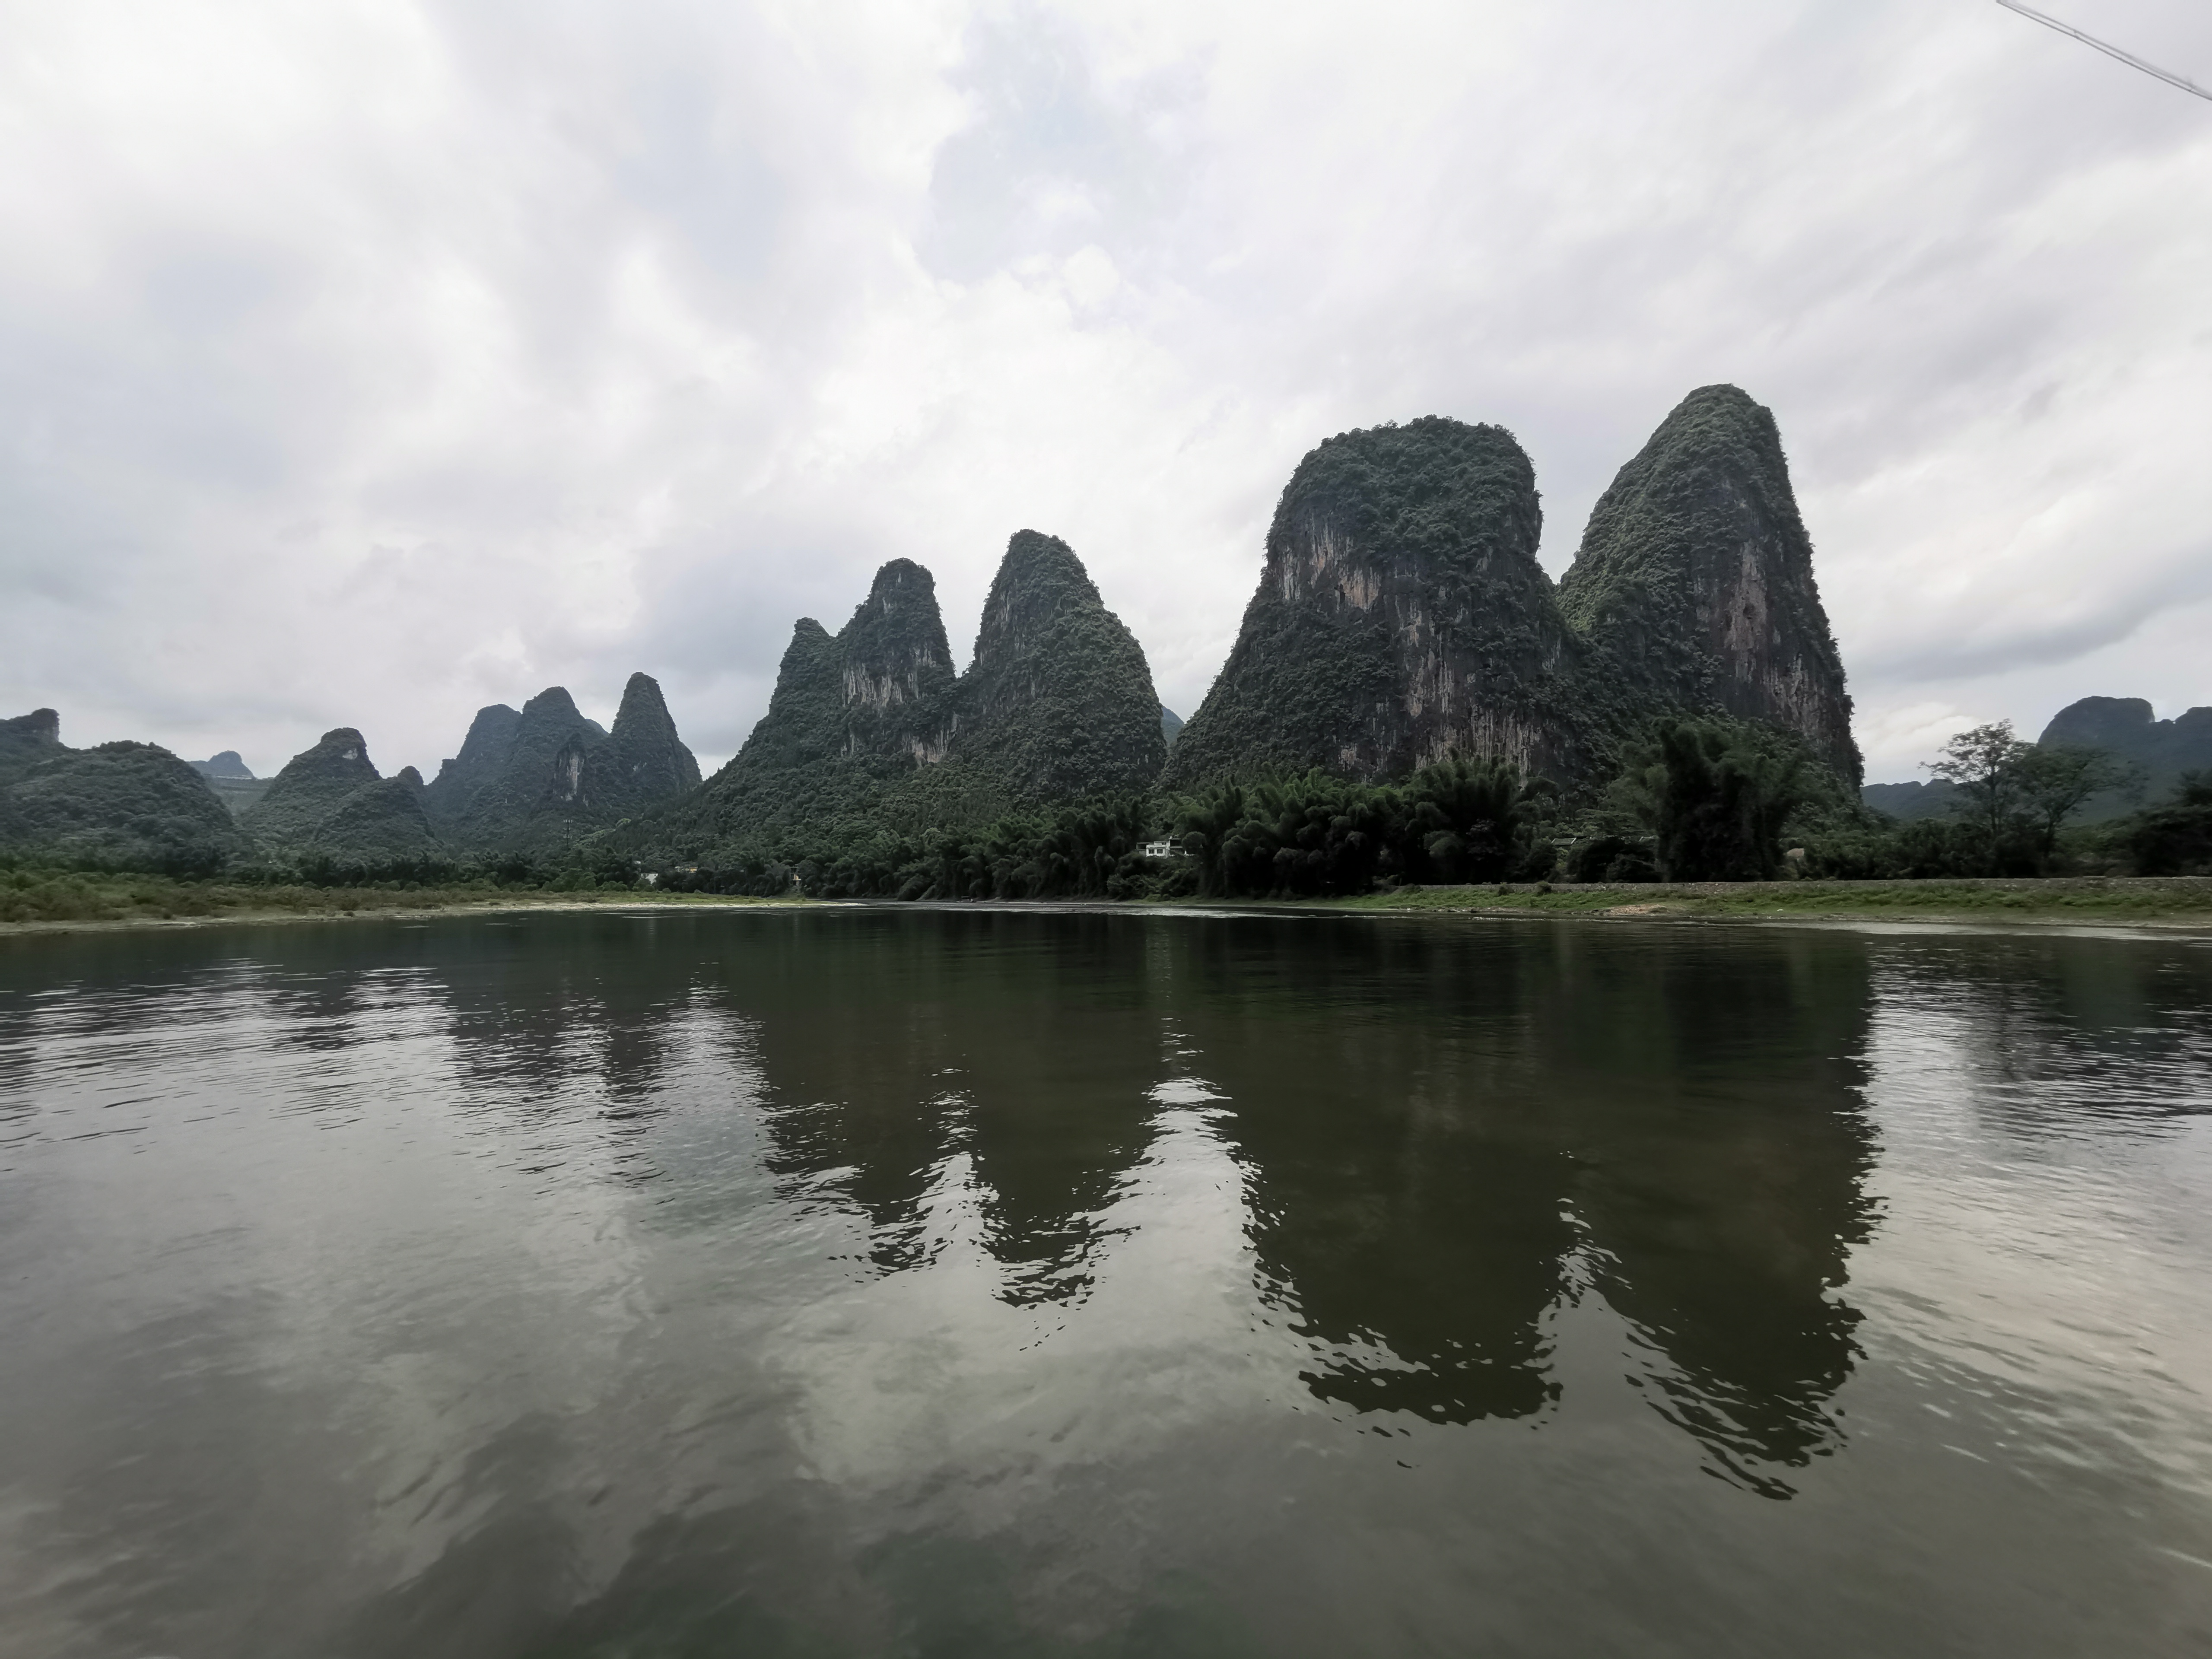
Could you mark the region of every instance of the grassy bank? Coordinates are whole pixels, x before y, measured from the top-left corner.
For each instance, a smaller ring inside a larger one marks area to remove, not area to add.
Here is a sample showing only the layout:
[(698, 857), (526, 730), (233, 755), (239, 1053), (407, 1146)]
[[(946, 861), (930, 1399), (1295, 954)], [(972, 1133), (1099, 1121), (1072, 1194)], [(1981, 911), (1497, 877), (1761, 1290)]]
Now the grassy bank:
[[(2134, 924), (2212, 928), (2212, 878), (2081, 878), (2033, 880), (1796, 881), (1771, 883), (1437, 886), (1409, 887), (1352, 898), (1280, 901), (1288, 907), (1361, 912), (1762, 919), (1905, 920), (2040, 924)], [(216, 920), (315, 919), (594, 905), (715, 906), (783, 904), (809, 901), (617, 889), (569, 890), (493, 885), (332, 887), (235, 884), (153, 875), (0, 871), (0, 931)], [(1267, 901), (1231, 901), (1266, 908)]]
[(586, 904), (725, 905), (787, 902), (623, 890), (574, 890), (501, 887), (488, 884), (447, 886), (380, 885), (362, 887), (243, 884), (145, 875), (17, 870), (0, 872), (0, 928), (46, 927), (64, 924), (119, 924), (224, 919), (313, 919), (475, 909), (567, 907)]
[(1692, 918), (1887, 920), (2037, 923), (2114, 923), (2212, 927), (2212, 878), (2076, 878), (1786, 882), (1718, 884), (1579, 884), (1558, 886), (1420, 887), (1319, 903), (1325, 908), (1368, 911), (1621, 915)]

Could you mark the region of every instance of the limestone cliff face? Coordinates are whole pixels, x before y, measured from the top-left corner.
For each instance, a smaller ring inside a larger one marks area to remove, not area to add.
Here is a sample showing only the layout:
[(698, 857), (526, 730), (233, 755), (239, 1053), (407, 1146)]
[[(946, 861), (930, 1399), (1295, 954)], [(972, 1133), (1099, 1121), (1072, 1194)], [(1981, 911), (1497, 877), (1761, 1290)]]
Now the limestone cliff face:
[(52, 708), (40, 708), (25, 715), (0, 720), (0, 784), (4, 784), (10, 775), (68, 752), (60, 741), (58, 713)]
[(768, 710), (738, 754), (699, 790), (653, 813), (649, 837), (684, 854), (739, 840), (770, 839), (800, 824), (822, 824), (872, 807), (888, 785), (945, 760), (957, 722), (957, 686), (932, 576), (915, 562), (899, 558), (880, 568), (866, 598), (836, 636), (811, 617), (799, 619), (782, 659)]
[(1692, 392), (1666, 419), (1599, 500), (1559, 593), (1562, 609), (1605, 666), (1600, 702), (1612, 722), (1662, 708), (1714, 711), (1787, 728), (1855, 787), (1862, 775), (1843, 667), (1814, 578), (1812, 548), (1796, 504), (1772, 413), (1734, 386), (1710, 386)]
[(1159, 705), (1142, 648), (1103, 601), (1072, 548), (1058, 538), (1025, 529), (1012, 538), (987, 599), (969, 668), (962, 679), (958, 752), (1001, 779), (1015, 799), (1040, 803), (1147, 786), (1158, 775), (1167, 755)]
[(877, 573), (869, 594), (837, 637), (840, 711), (847, 756), (866, 762), (924, 764), (945, 759), (952, 737), (954, 677), (948, 641), (929, 571), (903, 558), (888, 562)]
[(1334, 437), (1304, 457), (1284, 492), (1267, 535), (1264, 569), (1226, 665), (1176, 738), (1164, 781), (1177, 787), (1244, 773), (1316, 767), (1366, 780), (1393, 777), (1451, 753), (1505, 757), (1556, 776), (1582, 765), (1584, 745), (1567, 687), (1583, 654), (1535, 557), (1541, 521), (1532, 465), (1516, 441), (1501, 428), (1431, 417)]

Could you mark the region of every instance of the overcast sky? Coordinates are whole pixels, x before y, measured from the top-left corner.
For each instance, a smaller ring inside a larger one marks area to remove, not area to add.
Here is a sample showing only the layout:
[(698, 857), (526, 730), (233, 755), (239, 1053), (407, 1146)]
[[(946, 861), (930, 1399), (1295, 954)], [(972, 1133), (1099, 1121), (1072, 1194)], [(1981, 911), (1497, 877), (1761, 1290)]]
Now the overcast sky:
[[(1145, 647), (1164, 701), (1188, 714), (1220, 665), (1255, 580), (1273, 503), (1300, 455), (1333, 432), (1434, 412), (1509, 427), (1534, 459), (1550, 569), (1565, 569), (1596, 494), (1688, 389), (1733, 380), (1777, 410), (1875, 780), (1910, 776), (1950, 730), (2005, 715), (2030, 731), (2082, 694), (2145, 696), (2166, 716), (2212, 696), (2212, 107), (1984, 0), (1450, 0), (1446, 3), (664, 3), (5, 0), (0, 65), (0, 714), (55, 705), (69, 743), (141, 737), (194, 757), (233, 747), (265, 775), (331, 726), (358, 725), (385, 771), (453, 754), (474, 709), (560, 683), (605, 720), (632, 669), (654, 673), (702, 762), (732, 754), (760, 714), (796, 617), (841, 626), (887, 557), (930, 567), (962, 661), (1007, 535), (1025, 526), (1066, 537)], [(2045, 8), (2212, 86), (2212, 7), (2201, 0), (2044, 0)]]

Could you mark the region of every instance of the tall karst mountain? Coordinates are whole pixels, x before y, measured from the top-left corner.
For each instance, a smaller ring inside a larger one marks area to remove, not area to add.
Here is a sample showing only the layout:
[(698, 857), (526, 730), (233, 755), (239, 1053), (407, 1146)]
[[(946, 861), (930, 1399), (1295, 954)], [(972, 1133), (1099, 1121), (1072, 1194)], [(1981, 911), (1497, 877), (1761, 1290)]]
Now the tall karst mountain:
[(240, 812), (240, 823), (265, 853), (278, 855), (321, 855), (351, 863), (370, 865), (434, 859), (441, 850), (424, 811), (422, 780), (411, 766), (391, 778), (383, 778), (369, 758), (365, 740), (356, 728), (335, 728), (285, 765), (258, 802)]
[(1342, 434), (1317, 447), (1292, 474), (1268, 532), (1263, 574), (1225, 668), (1176, 741), (1164, 781), (1183, 788), (1222, 777), (1313, 766), (1369, 780), (1390, 778), (1448, 753), (1504, 757), (1572, 786), (1597, 782), (1652, 716), (1670, 711), (1726, 714), (1789, 729), (1847, 781), (1860, 775), (1842, 667), (1813, 579), (1811, 555), (1771, 414), (1733, 386), (1692, 392), (1618, 476), (1595, 508), (1572, 569), (1556, 589), (1535, 560), (1540, 516), (1530, 462), (1508, 432), (1438, 417)]
[(1796, 502), (1777, 425), (1771, 411), (1731, 385), (1696, 389), (1665, 420), (1598, 501), (1559, 592), (1563, 611), (1605, 665), (1604, 684), (1640, 706), (1710, 708), (1789, 729), (1854, 787), (1862, 775), (1843, 667), (1814, 579), (1812, 547)]
[(906, 832), (981, 822), (1010, 808), (1150, 784), (1164, 757), (1158, 703), (1140, 647), (1104, 604), (1075, 554), (1060, 540), (1024, 530), (1012, 538), (989, 592), (969, 672), (956, 678), (931, 574), (908, 559), (887, 562), (846, 626), (834, 636), (811, 617), (799, 620), (783, 658), (768, 711), (738, 755), (697, 793), (654, 817), (647, 838), (687, 855), (771, 851), (844, 821)]
[(1105, 605), (1080, 562), (1066, 542), (1025, 529), (1012, 537), (986, 600), (970, 667), (961, 681), (961, 752), (1002, 779), (1016, 798), (1033, 801), (1062, 800), (1096, 792), (1146, 787), (1159, 774), (1167, 753), (1158, 702), (1141, 646)]
[(424, 806), (439, 836), (454, 847), (474, 851), (549, 848), (637, 812), (696, 787), (700, 776), (696, 760), (680, 738), (657, 681), (636, 672), (629, 682), (611, 732), (581, 714), (566, 688), (552, 686), (526, 702), (520, 712), (499, 703), (478, 710), (458, 755), (447, 760), (424, 793)]
[(1583, 748), (1571, 686), (1581, 655), (1535, 555), (1542, 525), (1532, 465), (1504, 429), (1430, 417), (1332, 437), (1304, 458), (1282, 495), (1267, 536), (1263, 574), (1225, 667), (1176, 738), (1165, 781), (1181, 787), (1224, 775), (1316, 767), (1368, 780), (1393, 777), (1452, 752), (1501, 756), (1555, 775), (1583, 765)]

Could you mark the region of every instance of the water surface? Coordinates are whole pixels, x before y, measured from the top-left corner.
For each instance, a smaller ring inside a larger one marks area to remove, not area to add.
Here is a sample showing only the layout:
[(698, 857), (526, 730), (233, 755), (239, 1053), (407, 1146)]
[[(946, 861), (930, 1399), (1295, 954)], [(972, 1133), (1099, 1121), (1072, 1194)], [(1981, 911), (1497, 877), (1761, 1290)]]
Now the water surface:
[(2212, 1635), (2212, 947), (2197, 940), (1571, 922), (860, 908), (565, 914), (0, 940), (0, 1654), (110, 1659), (545, 1659), (562, 1655), (2201, 1654)]

